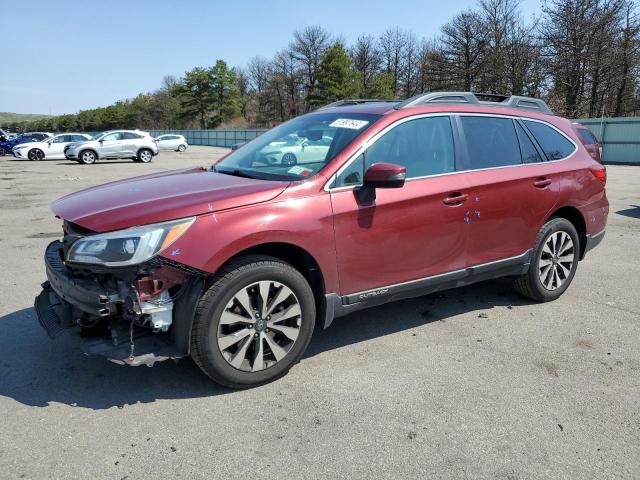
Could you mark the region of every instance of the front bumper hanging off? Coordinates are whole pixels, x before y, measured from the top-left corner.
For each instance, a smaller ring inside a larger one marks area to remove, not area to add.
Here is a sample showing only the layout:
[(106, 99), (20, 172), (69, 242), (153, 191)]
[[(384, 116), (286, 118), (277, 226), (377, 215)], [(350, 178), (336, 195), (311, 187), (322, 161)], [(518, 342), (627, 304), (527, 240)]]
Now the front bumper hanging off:
[(35, 298), (34, 306), (39, 322), (49, 337), (53, 339), (65, 330), (75, 328), (80, 332), (82, 326), (81, 319), (95, 323), (102, 321), (108, 325), (105, 335), (82, 338), (82, 349), (85, 354), (105, 356), (110, 360), (120, 364), (152, 366), (154, 362), (186, 356), (176, 349), (172, 336), (168, 333), (155, 333), (148, 329), (133, 327), (132, 320), (125, 318), (127, 300), (126, 293), (117, 290), (106, 291), (95, 278), (76, 278), (62, 260), (62, 242), (56, 241), (48, 246), (45, 253), (45, 261), (47, 280), (42, 286), (42, 292)]

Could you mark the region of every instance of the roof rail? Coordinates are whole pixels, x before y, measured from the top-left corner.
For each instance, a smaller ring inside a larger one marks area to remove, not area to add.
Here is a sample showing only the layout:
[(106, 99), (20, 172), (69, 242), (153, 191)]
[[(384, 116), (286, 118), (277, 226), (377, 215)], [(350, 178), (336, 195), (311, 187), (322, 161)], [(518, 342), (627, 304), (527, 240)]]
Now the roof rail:
[(376, 103), (385, 102), (394, 103), (398, 103), (398, 100), (376, 99), (347, 99), (343, 100), (339, 100), (323, 106), (316, 110), (322, 110), (328, 108), (350, 105), (354, 105), (368, 103)]
[(412, 107), (429, 103), (442, 103), (481, 104), (491, 106), (502, 106), (514, 108), (519, 108), (537, 111), (549, 114), (553, 113), (546, 103), (540, 99), (522, 96), (513, 96), (485, 93), (461, 92), (430, 92), (414, 96), (396, 105), (395, 109), (400, 109)]

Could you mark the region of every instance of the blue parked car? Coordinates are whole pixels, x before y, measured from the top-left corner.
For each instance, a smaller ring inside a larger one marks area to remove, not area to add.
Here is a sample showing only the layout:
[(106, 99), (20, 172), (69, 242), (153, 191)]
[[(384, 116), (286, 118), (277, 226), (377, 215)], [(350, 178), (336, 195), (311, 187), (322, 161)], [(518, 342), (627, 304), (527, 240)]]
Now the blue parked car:
[(52, 133), (44, 132), (26, 132), (13, 139), (0, 142), (0, 156), (12, 153), (12, 150), (16, 145), (29, 142), (35, 142), (42, 141), (54, 135)]

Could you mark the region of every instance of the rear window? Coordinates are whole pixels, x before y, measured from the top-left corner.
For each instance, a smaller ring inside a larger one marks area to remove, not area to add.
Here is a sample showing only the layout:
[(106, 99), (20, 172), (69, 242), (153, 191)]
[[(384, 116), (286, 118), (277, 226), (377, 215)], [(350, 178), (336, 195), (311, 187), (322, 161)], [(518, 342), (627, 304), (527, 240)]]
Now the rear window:
[(575, 146), (563, 135), (549, 125), (537, 121), (523, 120), (526, 126), (533, 135), (549, 160), (556, 160), (568, 157), (575, 151)]
[(462, 116), (461, 120), (470, 160), (470, 166), (460, 166), (459, 170), (471, 170), (522, 164), (520, 148), (513, 120), (508, 118), (473, 116)]

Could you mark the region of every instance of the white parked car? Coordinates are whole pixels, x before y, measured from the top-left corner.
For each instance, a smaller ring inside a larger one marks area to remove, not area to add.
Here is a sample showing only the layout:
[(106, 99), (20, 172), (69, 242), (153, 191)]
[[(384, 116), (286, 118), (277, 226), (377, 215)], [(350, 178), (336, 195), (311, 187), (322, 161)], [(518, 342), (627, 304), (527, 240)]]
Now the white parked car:
[(273, 142), (260, 150), (259, 155), (271, 164), (294, 165), (304, 163), (310, 163), (324, 161), (332, 141), (332, 137), (324, 135), (317, 139), (318, 140), (291, 135)]
[(71, 143), (64, 148), (65, 157), (84, 164), (92, 164), (101, 159), (118, 159), (129, 158), (137, 162), (147, 163), (152, 161), (153, 157), (158, 154), (159, 150), (157, 145), (149, 133), (138, 130), (116, 130), (101, 133), (95, 136), (90, 140), (78, 143)]
[(166, 134), (158, 137), (157, 136), (155, 140), (160, 150), (171, 150), (176, 151), (183, 152), (187, 149), (188, 145), (186, 138), (184, 136), (175, 134)]
[(91, 139), (90, 135), (79, 133), (62, 133), (42, 141), (30, 142), (16, 145), (12, 151), (15, 158), (26, 158), (32, 161), (46, 159), (65, 159), (64, 147), (73, 142), (83, 142)]

